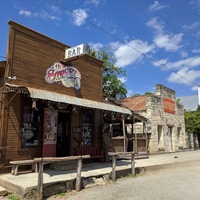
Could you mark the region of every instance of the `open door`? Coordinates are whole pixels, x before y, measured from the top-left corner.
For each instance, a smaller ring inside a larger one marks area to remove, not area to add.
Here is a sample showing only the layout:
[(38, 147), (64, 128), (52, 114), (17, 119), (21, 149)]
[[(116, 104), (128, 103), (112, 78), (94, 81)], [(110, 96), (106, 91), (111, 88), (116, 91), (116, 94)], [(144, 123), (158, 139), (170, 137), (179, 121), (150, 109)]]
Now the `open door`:
[(168, 142), (169, 148), (169, 152), (172, 152), (173, 151), (172, 140), (172, 127), (168, 127)]
[(58, 124), (57, 141), (57, 151), (56, 156), (59, 157), (69, 156), (70, 154), (70, 136), (69, 132), (70, 128), (70, 113), (66, 111), (59, 111), (58, 114)]
[(44, 115), (43, 132), (43, 145), (42, 156), (45, 157), (56, 157), (56, 152), (57, 134), (57, 124), (58, 114), (57, 110), (54, 110), (46, 108), (44, 110)]

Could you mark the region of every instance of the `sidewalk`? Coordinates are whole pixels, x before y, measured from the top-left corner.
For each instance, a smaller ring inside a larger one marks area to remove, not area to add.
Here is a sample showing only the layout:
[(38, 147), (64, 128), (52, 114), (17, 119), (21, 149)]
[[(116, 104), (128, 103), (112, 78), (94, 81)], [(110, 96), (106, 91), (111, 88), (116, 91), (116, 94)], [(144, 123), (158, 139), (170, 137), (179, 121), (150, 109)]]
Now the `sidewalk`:
[[(28, 173), (24, 174), (20, 174), (16, 176), (10, 174), (6, 174), (0, 175), (0, 186), (5, 187), (9, 192), (17, 193), (25, 199), (35, 199), (34, 197), (36, 194), (38, 179), (38, 173)], [(172, 153), (155, 155), (150, 155), (149, 158), (139, 159), (135, 160), (135, 168), (145, 168), (146, 171), (151, 170), (154, 166), (158, 167), (162, 167), (162, 165), (171, 164), (179, 162), (189, 162), (193, 160), (200, 160), (200, 150), (196, 150), (192, 151), (189, 151)], [(50, 196), (53, 191), (57, 190), (59, 194), (63, 190), (68, 191), (73, 190), (76, 178), (76, 170), (44, 170), (43, 182), (44, 184), (44, 196), (48, 195)], [(81, 175), (83, 179), (84, 188), (92, 184), (94, 185), (103, 184), (103, 182), (108, 181), (110, 174), (112, 170), (112, 163), (96, 163), (83, 166)], [(116, 172), (125, 172), (127, 175), (129, 172), (131, 167), (130, 160), (119, 160), (116, 164)]]

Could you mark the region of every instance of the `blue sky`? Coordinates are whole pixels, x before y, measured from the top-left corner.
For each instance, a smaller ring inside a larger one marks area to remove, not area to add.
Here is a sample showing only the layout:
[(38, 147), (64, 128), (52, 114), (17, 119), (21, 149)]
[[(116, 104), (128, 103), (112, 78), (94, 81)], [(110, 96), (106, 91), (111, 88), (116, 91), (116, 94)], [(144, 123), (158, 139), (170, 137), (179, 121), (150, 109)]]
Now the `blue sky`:
[(152, 0), (39, 0), (0, 0), (0, 61), (5, 60), (8, 35), (8, 21), (12, 20), (36, 31), (70, 46), (75, 46), (84, 43), (89, 44), (96, 48), (104, 48), (112, 50), (116, 58), (116, 66), (123, 67), (127, 73), (127, 77), (120, 77), (123, 81), (128, 91), (128, 95), (143, 94), (146, 92), (155, 92), (155, 84), (161, 84), (176, 91), (176, 97), (195, 95), (197, 94), (197, 85), (200, 85), (200, 0), (160, 0), (156, 1)]

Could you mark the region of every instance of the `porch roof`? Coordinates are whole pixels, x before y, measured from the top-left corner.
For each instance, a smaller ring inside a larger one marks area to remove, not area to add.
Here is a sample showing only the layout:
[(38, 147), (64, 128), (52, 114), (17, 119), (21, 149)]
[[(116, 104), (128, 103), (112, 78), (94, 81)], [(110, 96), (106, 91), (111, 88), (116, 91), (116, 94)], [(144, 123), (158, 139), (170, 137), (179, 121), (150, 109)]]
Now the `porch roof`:
[(22, 86), (18, 85), (14, 85), (6, 83), (7, 91), (17, 90), (26, 91), (29, 93), (31, 98), (47, 100), (52, 101), (69, 104), (86, 107), (91, 108), (99, 109), (108, 111), (115, 112), (132, 115), (132, 113), (129, 109), (125, 107), (108, 104), (101, 102), (94, 101), (92, 100), (84, 99), (68, 95), (49, 91), (45, 90), (38, 89), (30, 87)]

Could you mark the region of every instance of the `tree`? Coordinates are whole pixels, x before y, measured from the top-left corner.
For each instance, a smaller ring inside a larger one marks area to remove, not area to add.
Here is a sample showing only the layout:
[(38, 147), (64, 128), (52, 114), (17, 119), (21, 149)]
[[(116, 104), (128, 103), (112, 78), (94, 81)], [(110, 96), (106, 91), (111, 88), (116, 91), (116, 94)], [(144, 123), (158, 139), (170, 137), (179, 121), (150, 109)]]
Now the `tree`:
[(191, 112), (189, 111), (185, 112), (185, 123), (186, 131), (190, 133), (196, 133), (200, 132), (200, 107), (198, 107), (196, 111)]
[(125, 96), (127, 93), (127, 91), (124, 84), (119, 78), (120, 77), (126, 77), (126, 71), (124, 70), (120, 67), (116, 67), (114, 64), (116, 60), (112, 52), (109, 52), (104, 49), (98, 50), (92, 49), (90, 46), (89, 50), (89, 54), (103, 61), (103, 91), (105, 96), (107, 97), (111, 97), (116, 98), (117, 93), (118, 94), (121, 94)]

